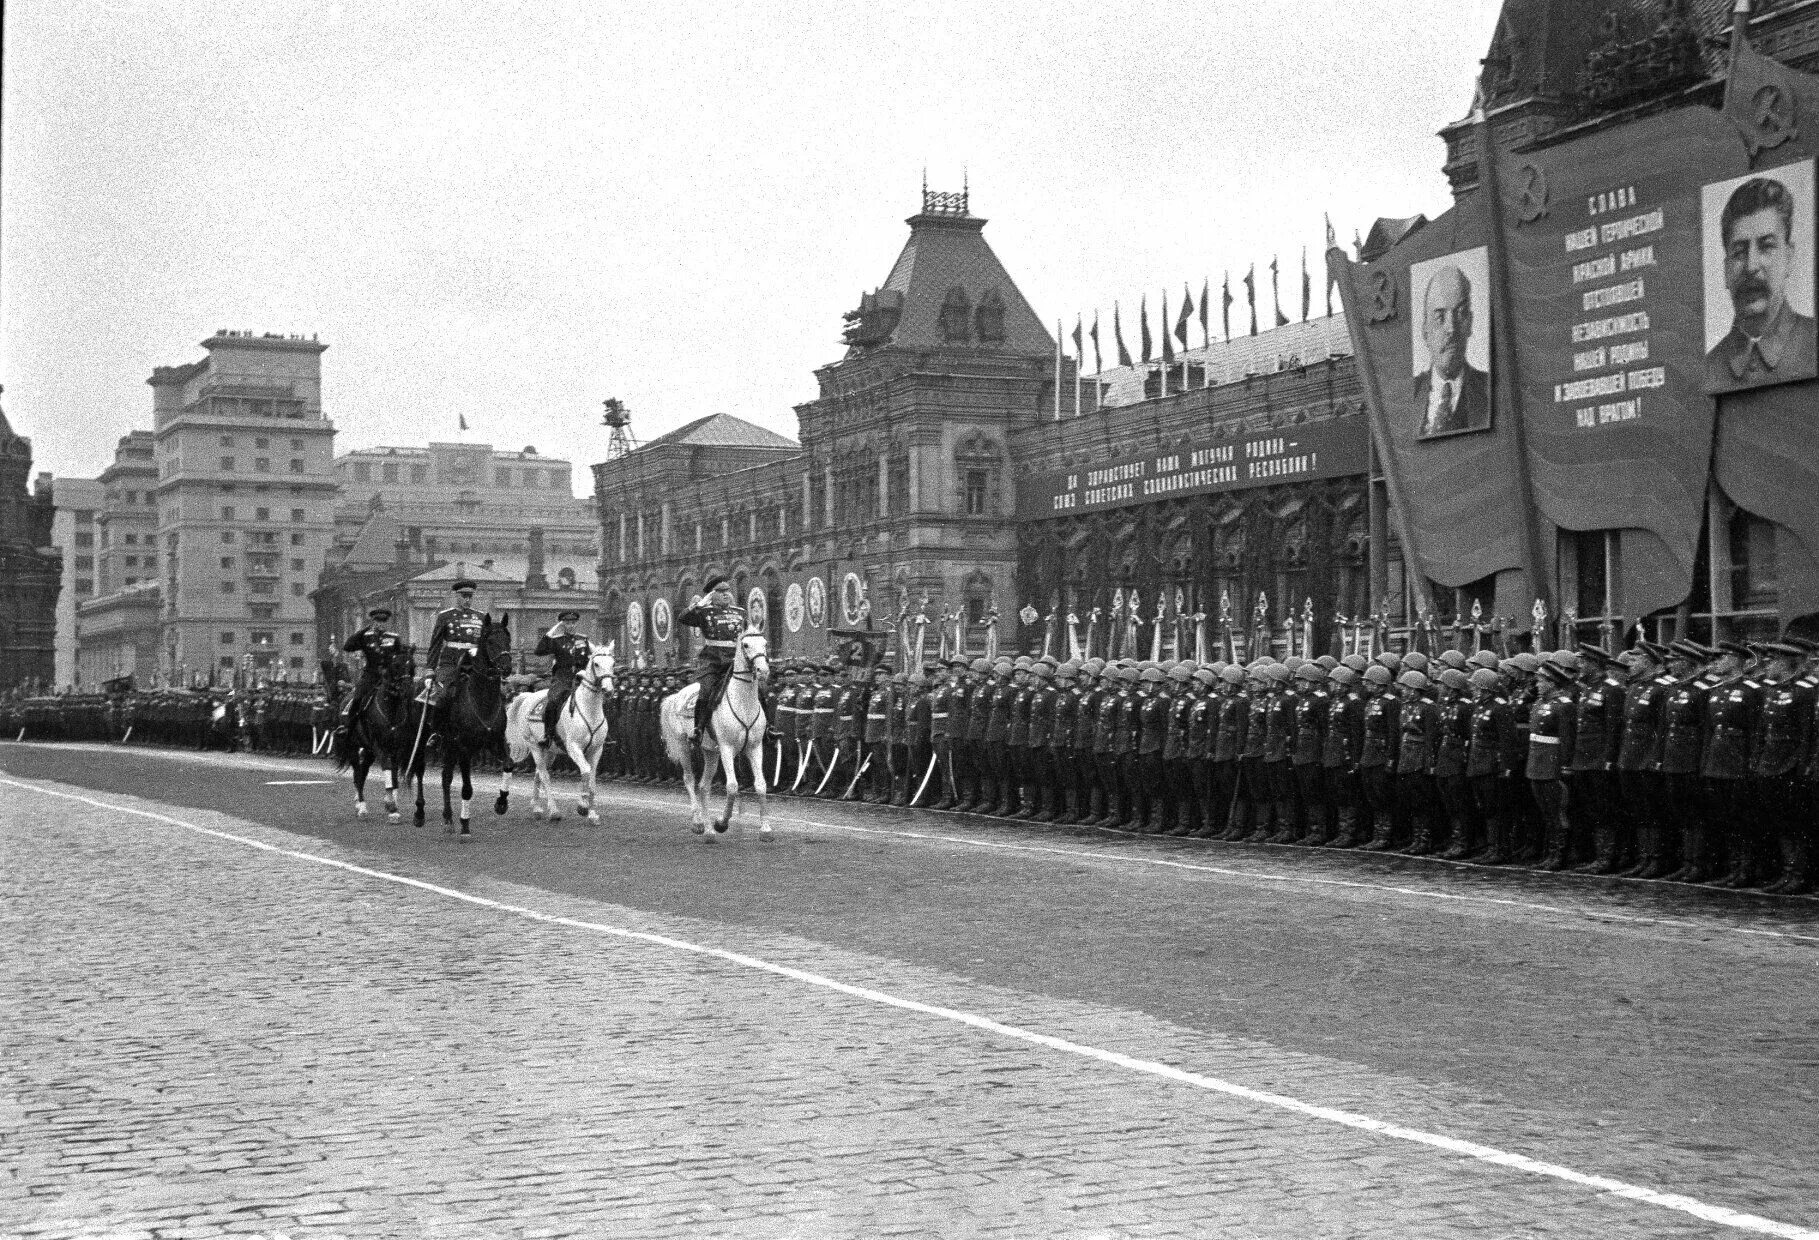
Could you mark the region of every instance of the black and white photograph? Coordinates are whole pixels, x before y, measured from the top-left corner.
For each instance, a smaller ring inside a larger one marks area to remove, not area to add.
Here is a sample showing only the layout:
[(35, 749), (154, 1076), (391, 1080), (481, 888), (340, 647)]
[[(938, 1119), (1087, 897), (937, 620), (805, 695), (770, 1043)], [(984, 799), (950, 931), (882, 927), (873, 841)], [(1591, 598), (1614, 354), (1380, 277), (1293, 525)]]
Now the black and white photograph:
[(1211, 0), (868, 3), (22, 0), (0, 6), (0, 1240), (1819, 1240), (1819, 384), (1813, 354), (1819, 0)]
[(1815, 228), (1814, 161), (1809, 159), (1701, 188), (1705, 309), (1705, 391), (1714, 394), (1813, 379), (1819, 375), (1819, 337), (1814, 318), (1815, 248), (1819, 235)]
[(1492, 328), (1489, 249), (1481, 246), (1410, 266), (1411, 336), (1414, 376), (1410, 411), (1418, 420), (1417, 439), (1432, 439), (1491, 428), (1493, 407), (1490, 340)]

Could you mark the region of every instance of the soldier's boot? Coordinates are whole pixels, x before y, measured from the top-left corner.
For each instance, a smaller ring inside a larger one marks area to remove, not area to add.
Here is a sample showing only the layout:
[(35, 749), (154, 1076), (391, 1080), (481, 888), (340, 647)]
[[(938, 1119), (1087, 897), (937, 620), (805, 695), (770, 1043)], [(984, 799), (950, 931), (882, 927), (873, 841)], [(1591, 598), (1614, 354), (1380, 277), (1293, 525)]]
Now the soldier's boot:
[(1490, 866), (1499, 866), (1509, 864), (1512, 860), (1509, 849), (1510, 824), (1508, 819), (1499, 816), (1487, 819), (1485, 824), (1487, 841), (1485, 849), (1473, 859), (1478, 864)]
[(1412, 817), (1412, 828), (1411, 839), (1408, 845), (1398, 851), (1407, 856), (1431, 856), (1436, 850), (1433, 829), (1433, 819), (1428, 815), (1417, 815)]
[(1636, 829), (1636, 853), (1633, 863), (1616, 871), (1615, 877), (1644, 877), (1655, 857), (1657, 850), (1655, 839), (1657, 829), (1650, 825), (1639, 825)]
[(1212, 837), (1224, 841), (1240, 841), (1249, 834), (1251, 809), (1249, 802), (1239, 799), (1234, 799), (1227, 803), (1225, 825)]
[(1784, 838), (1787, 858), (1785, 877), (1777, 885), (1779, 894), (1795, 895), (1806, 894), (1814, 890), (1813, 856), (1811, 840), (1798, 835)]
[(1388, 812), (1374, 811), (1370, 814), (1371, 824), (1371, 835), (1361, 846), (1361, 850), (1377, 852), (1390, 851), (1394, 840), (1394, 816)]
[(1325, 806), (1310, 806), (1308, 813), (1308, 827), (1300, 842), (1309, 847), (1328, 847), (1336, 832), (1330, 828)]
[(1682, 864), (1666, 876), (1666, 881), (1689, 883), (1702, 883), (1709, 877), (1709, 864), (1705, 857), (1706, 843), (1706, 832), (1702, 826), (1688, 826), (1681, 829), (1681, 850)]
[(1544, 851), (1534, 868), (1544, 871), (1557, 872), (1567, 868), (1567, 850), (1569, 846), (1569, 827), (1564, 822), (1550, 821), (1544, 827)]
[(899, 775), (893, 779), (891, 787), (891, 795), (888, 803), (892, 806), (901, 808), (907, 807), (910, 795), (914, 791), (910, 786), (910, 775)]
[(1733, 837), (1729, 851), (1729, 864), (1722, 873), (1710, 880), (1709, 885), (1731, 889), (1742, 889), (1754, 886), (1757, 881), (1757, 866), (1753, 841)]
[(1040, 823), (1049, 824), (1057, 823), (1063, 817), (1065, 810), (1065, 797), (1063, 789), (1050, 785), (1044, 785), (1041, 790), (1040, 808), (1033, 820)]
[(1057, 803), (1051, 821), (1058, 825), (1070, 826), (1080, 823), (1080, 798), (1078, 788), (1069, 785), (1056, 792)]
[(1149, 802), (1148, 811), (1142, 828), (1146, 833), (1164, 835), (1173, 833), (1173, 807), (1162, 797), (1153, 797)]
[(1201, 826), (1198, 802), (1191, 798), (1185, 798), (1175, 805), (1175, 822), (1169, 833), (1181, 837), (1195, 836), (1201, 832)]
[(997, 817), (1008, 818), (1015, 812), (1016, 806), (1014, 784), (1009, 780), (1001, 780), (997, 782), (997, 799), (988, 812)]
[(1336, 849), (1352, 849), (1360, 843), (1358, 834), (1359, 826), (1357, 808), (1352, 806), (1341, 806), (1337, 811), (1337, 822), (1335, 830), (1325, 846)]
[(1258, 799), (1251, 802), (1250, 824), (1252, 829), (1242, 837), (1244, 842), (1263, 843), (1276, 833), (1277, 828), (1276, 823), (1277, 803), (1273, 800)]
[(1028, 821), (1034, 819), (1038, 813), (1038, 790), (1028, 783), (1018, 783), (1018, 806), (1011, 817), (1017, 820)]
[(943, 784), (941, 790), (941, 796), (928, 808), (941, 811), (950, 811), (955, 809), (957, 803), (947, 785)]
[(1442, 860), (1461, 860), (1474, 851), (1475, 844), (1471, 822), (1463, 817), (1450, 817), (1450, 839), (1445, 848), (1437, 854)]
[(1607, 824), (1599, 824), (1593, 832), (1594, 855), (1591, 860), (1574, 867), (1575, 872), (1597, 875), (1608, 875), (1617, 872), (1619, 838), (1615, 828)]
[(1274, 828), (1263, 842), (1275, 844), (1286, 844), (1294, 842), (1297, 835), (1294, 816), (1294, 802), (1290, 799), (1277, 799), (1274, 803)]
[(1112, 825), (1125, 829), (1130, 829), (1138, 825), (1140, 806), (1138, 796), (1127, 790), (1120, 798), (1116, 820)]

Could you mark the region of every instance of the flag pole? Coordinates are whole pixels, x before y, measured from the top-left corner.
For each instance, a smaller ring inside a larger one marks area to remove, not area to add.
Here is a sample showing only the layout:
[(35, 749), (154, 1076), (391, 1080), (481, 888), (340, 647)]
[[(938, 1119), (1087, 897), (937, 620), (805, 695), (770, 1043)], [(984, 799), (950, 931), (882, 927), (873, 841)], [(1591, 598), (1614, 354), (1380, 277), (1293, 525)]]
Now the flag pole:
[(1056, 338), (1054, 396), (1054, 421), (1059, 422), (1061, 418), (1061, 387), (1062, 365), (1062, 322), (1058, 319)]
[(1081, 373), (1084, 363), (1083, 348), (1080, 319), (1077, 318), (1075, 337), (1077, 354), (1074, 378), (1074, 417), (1079, 417), (1082, 413), (1082, 377)]

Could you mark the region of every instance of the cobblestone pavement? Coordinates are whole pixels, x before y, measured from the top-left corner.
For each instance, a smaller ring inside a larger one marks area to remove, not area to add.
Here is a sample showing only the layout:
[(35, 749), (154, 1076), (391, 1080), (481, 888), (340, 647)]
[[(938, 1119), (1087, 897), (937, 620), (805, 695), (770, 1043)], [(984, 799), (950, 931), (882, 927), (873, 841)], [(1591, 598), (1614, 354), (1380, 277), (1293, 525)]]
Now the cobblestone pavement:
[[(1447, 1236), (1685, 1236), (1748, 1233), (1699, 1217), (1381, 1135), (716, 957), (469, 902), (84, 802), (0, 786), (0, 1081), (0, 1236), (992, 1235)], [(779, 842), (690, 838), (668, 790), (612, 789), (604, 828), (483, 817), (476, 842), (347, 820), (344, 787), (271, 782), (324, 776), (321, 765), (2, 748), (0, 769), (50, 788), (584, 923), (665, 935), (1111, 1052), (1811, 1228), (1819, 1225), (1813, 906), (1393, 865), (1377, 859), (1204, 848), (778, 801)], [(1527, 958), (1521, 982), (1494, 981)]]

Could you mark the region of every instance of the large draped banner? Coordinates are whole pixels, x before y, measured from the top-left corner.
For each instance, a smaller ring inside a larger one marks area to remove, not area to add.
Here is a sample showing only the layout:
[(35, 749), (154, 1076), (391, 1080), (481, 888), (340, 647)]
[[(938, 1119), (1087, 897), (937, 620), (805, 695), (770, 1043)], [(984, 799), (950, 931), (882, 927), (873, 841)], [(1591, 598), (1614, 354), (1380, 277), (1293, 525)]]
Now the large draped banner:
[(1522, 569), (1528, 592), (1548, 597), (1555, 529), (1619, 531), (1617, 608), (1641, 616), (1684, 600), (1691, 587), (1711, 481), (1744, 510), (1778, 524), (1775, 564), (1783, 623), (1819, 608), (1819, 343), (1815, 339), (1815, 148), (1819, 146), (1819, 81), (1762, 56), (1738, 39), (1724, 109), (1686, 106), (1538, 149), (1500, 155), (1479, 124), (1481, 188), (1439, 219), (1414, 227), (1370, 263), (1354, 263), (1337, 247), (1327, 257), (1342, 292), (1403, 548), (1431, 580), (1454, 587), (1499, 572), (1499, 595), (1510, 570)]

